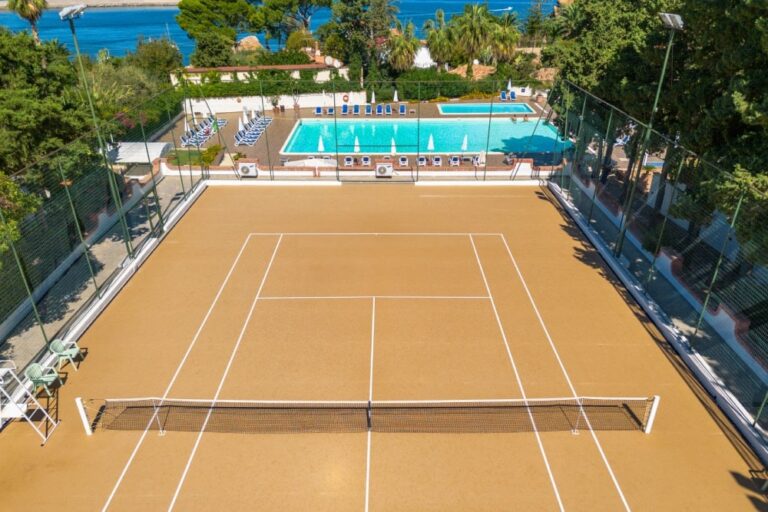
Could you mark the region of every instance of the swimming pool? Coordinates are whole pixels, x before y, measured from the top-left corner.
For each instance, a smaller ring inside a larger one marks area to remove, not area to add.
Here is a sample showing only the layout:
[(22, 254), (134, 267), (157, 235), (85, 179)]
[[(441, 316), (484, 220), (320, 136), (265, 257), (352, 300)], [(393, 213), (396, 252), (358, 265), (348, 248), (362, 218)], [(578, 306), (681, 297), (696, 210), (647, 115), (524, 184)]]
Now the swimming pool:
[(510, 119), (495, 118), (491, 120), (489, 134), (489, 118), (467, 118), (463, 119), (327, 119), (303, 119), (298, 121), (281, 149), (281, 154), (337, 154), (336, 140), (339, 154), (391, 154), (393, 142), (396, 154), (437, 153), (447, 154), (478, 153), (486, 150), (491, 153), (544, 153), (559, 152), (570, 146), (570, 142), (560, 140), (555, 127), (542, 121), (538, 124), (534, 121), (514, 121)]
[(492, 115), (530, 114), (535, 112), (527, 103), (442, 103), (437, 105), (441, 115), (480, 115), (492, 113)]

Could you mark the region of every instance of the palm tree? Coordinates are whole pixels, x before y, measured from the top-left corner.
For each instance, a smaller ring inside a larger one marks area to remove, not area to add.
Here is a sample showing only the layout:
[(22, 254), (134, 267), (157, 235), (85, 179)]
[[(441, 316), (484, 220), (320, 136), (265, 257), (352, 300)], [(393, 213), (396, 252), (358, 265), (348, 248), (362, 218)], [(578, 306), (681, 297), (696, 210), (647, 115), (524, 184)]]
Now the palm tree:
[(492, 35), (493, 25), (490, 14), (486, 5), (472, 4), (474, 5), (466, 5), (462, 15), (452, 20), (455, 24), (458, 45), (462, 49), (468, 60), (466, 76), (470, 79), (473, 75), (473, 61), (480, 56), (484, 48), (487, 48), (489, 39)]
[(517, 18), (515, 14), (507, 12), (500, 16), (494, 18), (495, 23), (491, 37), (489, 38), (491, 42), (491, 51), (493, 58), (496, 62), (511, 62), (515, 57), (515, 49), (520, 38), (520, 34), (517, 24)]
[(41, 42), (37, 25), (38, 21), (42, 15), (44, 10), (48, 7), (47, 0), (8, 0), (8, 8), (13, 11), (21, 17), (29, 22), (34, 41), (39, 46)]
[(391, 36), (389, 40), (389, 53), (387, 57), (389, 63), (392, 68), (400, 72), (408, 70), (412, 67), (416, 53), (419, 47), (419, 42), (415, 35), (415, 29), (413, 23), (409, 22), (404, 29), (399, 21), (396, 22), (396, 35)]
[(430, 19), (425, 22), (423, 29), (426, 35), (426, 42), (429, 49), (431, 58), (435, 61), (439, 69), (445, 65), (449, 61), (452, 56), (454, 51), (453, 40), (453, 33), (448, 23), (446, 23), (443, 9), (438, 9), (435, 14), (435, 20)]

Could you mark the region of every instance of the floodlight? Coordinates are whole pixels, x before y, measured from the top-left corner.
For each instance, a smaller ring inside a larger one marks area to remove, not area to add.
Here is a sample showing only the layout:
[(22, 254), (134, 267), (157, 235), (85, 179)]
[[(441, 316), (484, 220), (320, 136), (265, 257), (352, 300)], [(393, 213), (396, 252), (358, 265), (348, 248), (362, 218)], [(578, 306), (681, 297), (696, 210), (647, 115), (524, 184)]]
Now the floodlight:
[(59, 16), (62, 21), (74, 19), (80, 17), (86, 8), (86, 4), (77, 4), (79, 5), (70, 6), (66, 7), (60, 11)]
[(680, 15), (671, 13), (660, 13), (659, 15), (665, 28), (673, 30), (682, 31), (684, 28), (684, 23), (682, 18)]

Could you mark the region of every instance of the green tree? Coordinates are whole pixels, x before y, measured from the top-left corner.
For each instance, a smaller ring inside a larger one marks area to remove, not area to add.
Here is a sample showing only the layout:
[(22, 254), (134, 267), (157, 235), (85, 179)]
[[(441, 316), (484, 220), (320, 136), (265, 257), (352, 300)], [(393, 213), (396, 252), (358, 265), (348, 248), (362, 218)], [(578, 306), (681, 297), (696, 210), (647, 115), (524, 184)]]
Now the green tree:
[(517, 26), (517, 19), (514, 13), (508, 12), (492, 19), (495, 21), (490, 39), (490, 48), (493, 59), (496, 63), (505, 62), (512, 62), (516, 56), (516, 47), (520, 39), (520, 33)]
[(455, 53), (455, 35), (446, 21), (443, 9), (438, 9), (435, 14), (435, 19), (430, 19), (425, 22), (423, 29), (425, 33), (427, 46), (429, 49), (431, 57), (435, 62), (439, 70), (444, 68), (445, 64), (449, 62)]
[(302, 29), (291, 32), (286, 40), (286, 49), (299, 51), (304, 48), (312, 48), (316, 42), (309, 31)]
[(170, 40), (166, 38), (152, 40), (140, 40), (135, 51), (128, 53), (125, 58), (125, 62), (138, 68), (145, 72), (150, 78), (159, 83), (170, 83), (170, 74), (182, 67), (182, 56), (177, 46)]
[(263, 20), (268, 20), (272, 26), (282, 25), (285, 29), (287, 35), (296, 30), (302, 30), (309, 33), (312, 15), (313, 16), (319, 9), (331, 7), (331, 0), (265, 0), (263, 4), (256, 9), (263, 15)]
[(177, 22), (190, 38), (197, 40), (201, 37), (215, 35), (226, 42), (233, 47), (237, 33), (261, 28), (253, 26), (254, 16), (256, 8), (244, 0), (181, 0), (178, 5), (179, 13), (176, 17)]
[(39, 30), (37, 24), (45, 9), (48, 7), (47, 0), (8, 0), (8, 9), (14, 12), (29, 23), (34, 40), (37, 45), (42, 44), (39, 35)]
[(215, 67), (232, 65), (234, 58), (233, 49), (229, 40), (214, 33), (202, 34), (196, 38), (196, 47), (190, 58), (191, 64), (200, 67)]
[(459, 46), (466, 56), (467, 60), (467, 66), (466, 77), (472, 77), (474, 60), (479, 58), (484, 49), (488, 48), (489, 40), (489, 36), (493, 31), (494, 28), (491, 16), (486, 5), (475, 4), (465, 5), (463, 14), (452, 19), (451, 22), (455, 27)]
[[(14, 33), (0, 27), (0, 119), (0, 140), (8, 142), (0, 145), (0, 172), (11, 173), (20, 169), (44, 155), (63, 146), (89, 130), (89, 122), (79, 87), (78, 76), (66, 49), (58, 42), (45, 42), (38, 46), (28, 32)], [(48, 64), (43, 67), (44, 60)]]
[(415, 35), (415, 26), (410, 21), (404, 28), (398, 21), (397, 26), (397, 34), (393, 35), (389, 38), (387, 59), (390, 66), (395, 70), (401, 72), (408, 70), (413, 66), (414, 59), (419, 46), (419, 42)]
[(543, 0), (535, 0), (530, 7), (525, 22), (525, 32), (529, 40), (529, 44), (532, 42), (534, 48), (537, 46), (538, 40), (542, 33), (545, 25), (545, 17), (543, 11)]

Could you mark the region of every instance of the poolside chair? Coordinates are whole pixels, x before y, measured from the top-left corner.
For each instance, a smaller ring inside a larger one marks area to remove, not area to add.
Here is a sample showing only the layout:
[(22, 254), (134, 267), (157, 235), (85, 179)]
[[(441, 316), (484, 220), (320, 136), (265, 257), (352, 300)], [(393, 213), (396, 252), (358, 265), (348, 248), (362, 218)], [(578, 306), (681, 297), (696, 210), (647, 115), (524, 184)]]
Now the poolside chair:
[(360, 114), (360, 105), (355, 104), (353, 107), (353, 109), (352, 114), (355, 116), (359, 116)]
[(328, 107), (326, 111), (326, 114), (329, 116), (333, 116), (335, 113), (335, 108), (333, 107)]
[(347, 167), (352, 167), (354, 164), (354, 158), (351, 156), (345, 156), (344, 159), (344, 166)]
[(61, 370), (62, 364), (68, 360), (77, 372), (77, 366), (74, 360), (76, 358), (82, 358), (82, 351), (74, 340), (66, 342), (58, 338), (51, 341), (48, 346), (49, 350), (58, 358), (58, 369)]
[[(514, 91), (510, 91), (509, 94), (509, 100), (511, 101), (516, 99), (516, 93)], [(526, 89), (523, 89), (523, 93), (524, 91)]]
[(507, 92), (503, 90), (500, 93), (500, 101), (505, 102), (503, 101), (508, 101), (508, 99)]
[(407, 108), (405, 104), (400, 104), (399, 107), (399, 115), (402, 116), (406, 116), (407, 112)]
[(400, 156), (398, 160), (398, 163), (400, 167), (406, 167), (409, 165), (409, 161), (408, 157), (404, 156)]
[(385, 115), (387, 116), (391, 116), (392, 114), (392, 108), (391, 104), (387, 104), (385, 107)]
[(426, 167), (427, 165), (427, 157), (425, 156), (419, 156), (417, 159), (417, 166), (422, 167)]
[(342, 105), (341, 114), (341, 115), (345, 116), (349, 114), (349, 107), (346, 103)]
[(25, 377), (31, 381), (34, 387), (33, 393), (40, 387), (44, 388), (49, 397), (51, 397), (52, 393), (49, 386), (55, 383), (62, 384), (58, 373), (52, 368), (46, 368), (37, 363), (32, 363), (25, 369), (24, 373)]
[(479, 156), (476, 155), (472, 157), (472, 165), (476, 167), (478, 167), (481, 165)]
[(318, 106), (314, 108), (314, 115), (317, 116), (322, 116), (322, 107)]
[(453, 167), (456, 166), (460, 166), (461, 161), (459, 156), (454, 155), (450, 157), (449, 161), (449, 165)]
[(383, 106), (380, 104), (376, 106), (376, 116), (382, 116), (384, 111)]
[(441, 167), (442, 165), (442, 157), (438, 155), (432, 157), (432, 166), (435, 167)]
[(366, 166), (366, 167), (371, 165), (371, 157), (369, 156), (362, 156), (361, 159), (361, 165)]
[(372, 107), (370, 104), (366, 104), (365, 107), (365, 116), (371, 116), (372, 114)]

